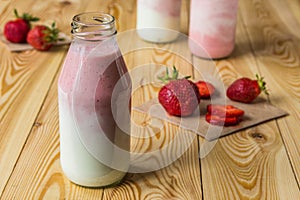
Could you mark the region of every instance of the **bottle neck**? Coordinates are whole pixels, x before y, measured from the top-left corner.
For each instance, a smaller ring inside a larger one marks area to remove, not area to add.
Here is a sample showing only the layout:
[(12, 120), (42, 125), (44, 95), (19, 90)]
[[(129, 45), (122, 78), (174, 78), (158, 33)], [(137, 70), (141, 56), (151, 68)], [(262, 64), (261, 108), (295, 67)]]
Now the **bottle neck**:
[(89, 13), (85, 13), (79, 14), (73, 17), (73, 20), (71, 24), (72, 28), (71, 32), (75, 38), (76, 38), (88, 41), (100, 41), (105, 40), (112, 37), (117, 33), (115, 25), (115, 19), (112, 15), (96, 12), (87, 12)]

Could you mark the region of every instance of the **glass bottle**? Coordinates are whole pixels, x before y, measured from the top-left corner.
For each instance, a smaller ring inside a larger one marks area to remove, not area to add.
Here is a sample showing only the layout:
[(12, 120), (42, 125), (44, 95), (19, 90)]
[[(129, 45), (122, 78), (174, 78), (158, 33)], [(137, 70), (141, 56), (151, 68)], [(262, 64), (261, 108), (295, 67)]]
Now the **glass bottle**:
[(191, 0), (190, 11), (189, 41), (189, 46), (192, 53), (197, 56), (205, 58), (211, 58), (215, 59), (222, 58), (226, 57), (230, 55), (234, 48), (235, 42), (235, 36), (237, 16), (238, 4), (238, 0)]
[(71, 44), (64, 62), (62, 71), (59, 78), (58, 85), (59, 118), (60, 128), (60, 157), (62, 169), (67, 177), (73, 182), (80, 185), (90, 187), (99, 187), (111, 185), (120, 182), (125, 175), (129, 165), (130, 129), (130, 108), (131, 84), (127, 69), (116, 40), (116, 35), (115, 20), (113, 16), (102, 13), (93, 12), (79, 14), (73, 17), (72, 26), (72, 32), (74, 39)]
[(138, 34), (142, 39), (150, 42), (159, 43), (163, 43), (170, 42), (174, 40), (178, 37), (180, 29), (180, 18), (181, 0), (137, 0), (137, 22), (136, 26)]

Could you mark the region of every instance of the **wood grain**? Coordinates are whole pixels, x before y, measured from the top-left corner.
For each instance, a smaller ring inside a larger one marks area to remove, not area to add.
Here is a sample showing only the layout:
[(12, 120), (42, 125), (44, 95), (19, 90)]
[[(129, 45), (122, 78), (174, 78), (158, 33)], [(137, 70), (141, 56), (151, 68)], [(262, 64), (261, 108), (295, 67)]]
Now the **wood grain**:
[[(201, 161), (202, 169), (203, 187), (204, 199), (268, 199), (299, 199), (298, 187), (293, 175), (284, 147), (277, 131), (275, 123), (268, 123), (255, 128), (246, 130), (241, 133), (228, 136), (219, 140), (212, 151)], [(283, 189), (285, 185), (289, 185), (289, 190)]]
[[(293, 169), (290, 164), (288, 155), (284, 143), (281, 139), (280, 130), (274, 120), (256, 127), (248, 129), (221, 139), (214, 143), (210, 144), (207, 141), (200, 139), (200, 154), (203, 146), (203, 145), (210, 146), (210, 149), (202, 149), (208, 151), (207, 155), (201, 160), (203, 191), (204, 199), (298, 199), (300, 194), (297, 182), (295, 179)], [(225, 85), (225, 88), (234, 80), (242, 76), (248, 76), (254, 78), (254, 73), (261, 73), (263, 68), (260, 63), (260, 59), (265, 59), (266, 53), (261, 46), (264, 41), (262, 36), (257, 34), (257, 22), (243, 24), (245, 18), (250, 19), (251, 13), (256, 12), (264, 16), (264, 10), (260, 7), (253, 6), (262, 3), (261, 1), (245, 1), (240, 3), (243, 8), (244, 12), (239, 14), (239, 21), (243, 22), (238, 24), (237, 31), (236, 46), (234, 51), (230, 58), (223, 60), (215, 61), (215, 69), (207, 69), (213, 75), (217, 71), (220, 78)], [(203, 63), (203, 61), (194, 57), (194, 64)], [(282, 189), (286, 185), (291, 186), (288, 191)], [(270, 99), (272, 100), (273, 94), (271, 93)], [(261, 95), (263, 97), (267, 100), (267, 96)], [(253, 10), (249, 9), (252, 5)], [(252, 41), (248, 36), (251, 35)], [(204, 66), (201, 70), (205, 70)], [(263, 72), (263, 76), (267, 77)], [(277, 84), (271, 83), (273, 86)]]
[[(190, 147), (183, 156), (170, 165), (160, 170), (153, 172), (146, 173), (128, 174), (123, 184), (116, 188), (110, 188), (104, 190), (104, 199), (173, 199), (201, 199), (200, 180), (200, 171), (195, 169), (199, 168), (198, 158), (197, 160), (198, 153), (197, 144), (197, 140), (194, 140)], [(184, 133), (188, 135), (193, 133), (186, 132)], [(173, 127), (173, 133), (177, 129)]]
[[(16, 53), (9, 52), (4, 44), (0, 42), (0, 182), (0, 199), (141, 199), (278, 199), (300, 199), (300, 157), (299, 113), (300, 41), (300, 2), (292, 0), (240, 0), (236, 44), (235, 50), (229, 58), (212, 61), (192, 57), (187, 46), (187, 37), (183, 35), (176, 42), (168, 44), (149, 44), (136, 38), (130, 38), (120, 43), (125, 48), (125, 60), (132, 73), (137, 73), (132, 77), (136, 88), (133, 93), (132, 100), (133, 105), (139, 105), (155, 97), (161, 86), (156, 77), (164, 72), (164, 66), (176, 66), (183, 75), (192, 75), (194, 79), (221, 80), (220, 85), (227, 86), (234, 80), (242, 76), (254, 77), (256, 72), (264, 76), (271, 93), (269, 97), (262, 94), (262, 98), (289, 112), (288, 117), (262, 124), (212, 142), (196, 137), (193, 133), (135, 111), (132, 112), (133, 121), (132, 132), (135, 136), (132, 140), (131, 151), (145, 154), (169, 145), (179, 135), (180, 143), (172, 144), (166, 152), (172, 158), (179, 152), (184, 154), (167, 166), (152, 172), (138, 173), (128, 173), (123, 182), (116, 187), (101, 189), (84, 188), (71, 183), (64, 175), (60, 166), (58, 113), (57, 108), (57, 81), (67, 48), (55, 48), (48, 52), (27, 51)], [(32, 1), (0, 0), (0, 30), (6, 21), (13, 18), (13, 9), (17, 8), (21, 12), (29, 12), (41, 18), (41, 23), (49, 23), (55, 20), (62, 32), (70, 33), (70, 22), (73, 15), (87, 11), (101, 11), (111, 13), (116, 17), (119, 36), (126, 36), (130, 30), (135, 28), (136, 14), (136, 0), (107, 0), (90, 1), (78, 0)], [(188, 29), (190, 0), (182, 0), (181, 31), (187, 35)], [(158, 156), (144, 160), (160, 163), (168, 161), (167, 157)], [(135, 44), (133, 51), (126, 51), (131, 44)]]
[[(50, 66), (38, 69), (30, 69), (29, 63), (21, 63), (25, 65), (19, 69), (18, 68), (10, 67), (7, 69), (13, 69), (12, 72), (15, 70), (16, 74), (11, 77), (5, 76), (2, 83), (4, 93), (3, 94), (4, 98), (0, 98), (5, 100), (2, 105), (2, 109), (3, 113), (1, 117), (1, 123), (3, 123), (0, 128), (1, 137), (0, 140), (1, 147), (0, 169), (7, 172), (6, 176), (1, 181), (0, 188), (3, 189), (4, 185), (12, 170), (23, 146), (34, 122), (37, 113), (38, 113), (48, 90), (47, 84), (51, 84), (53, 75), (57, 72), (57, 68), (51, 68), (51, 64), (57, 65), (57, 60), (53, 60), (48, 58), (43, 55), (40, 55), (41, 60), (37, 60), (32, 66), (40, 66), (42, 61), (48, 62)], [(65, 52), (61, 51), (62, 52), (55, 57), (59, 60), (63, 58)], [(36, 57), (35, 53), (31, 55)], [(15, 109), (8, 109), (12, 107)], [(12, 74), (14, 73), (7, 73)], [(32, 78), (37, 77), (39, 78)]]
[[(47, 96), (47, 100), (44, 105), (38, 117), (34, 123), (30, 134), (22, 151), (22, 155), (18, 160), (18, 164), (14, 167), (14, 172), (5, 188), (10, 188), (15, 184), (14, 190), (5, 190), (1, 197), (5, 199), (12, 199), (16, 193), (23, 199), (37, 199), (43, 197), (47, 197), (47, 190), (55, 190), (60, 192), (55, 194), (59, 197), (63, 197), (66, 192), (64, 187), (64, 177), (61, 173), (61, 169), (59, 159), (59, 144), (57, 106), (57, 96), (54, 87)], [(19, 178), (21, 175), (22, 179)]]
[[(300, 178), (300, 171), (298, 166), (300, 165), (300, 152), (299, 148), (300, 144), (300, 135), (296, 134), (300, 127), (299, 121), (300, 115), (297, 111), (300, 107), (299, 101), (300, 95), (300, 84), (299, 80), (300, 74), (300, 55), (296, 52), (300, 52), (300, 36), (299, 38), (300, 23), (299, 19), (294, 14), (292, 9), (296, 8), (300, 9), (299, 2), (295, 1), (289, 1), (286, 3), (279, 1), (274, 1), (270, 4), (263, 1), (255, 1), (252, 3), (248, 2), (242, 5), (243, 10), (246, 6), (250, 13), (243, 13), (243, 22), (247, 28), (248, 35), (261, 72), (269, 84), (270, 94), (270, 99), (273, 104), (282, 108), (289, 112), (289, 116), (285, 118), (278, 120), (278, 127), (284, 142), (287, 148), (288, 154), (291, 160), (295, 174), (299, 184)], [(256, 18), (250, 18), (248, 15), (252, 12), (259, 13)], [(257, 38), (261, 38), (261, 42), (257, 43)]]

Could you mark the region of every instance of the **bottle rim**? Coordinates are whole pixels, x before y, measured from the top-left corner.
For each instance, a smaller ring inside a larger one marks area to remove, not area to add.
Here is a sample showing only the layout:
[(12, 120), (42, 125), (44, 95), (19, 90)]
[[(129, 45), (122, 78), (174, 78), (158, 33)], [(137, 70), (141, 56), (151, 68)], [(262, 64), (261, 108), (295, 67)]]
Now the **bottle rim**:
[(101, 12), (83, 12), (85, 13), (81, 13), (74, 16), (71, 23), (72, 29), (71, 33), (72, 33), (74, 37), (86, 40), (103, 40), (112, 36), (116, 34), (115, 19), (115, 17), (109, 14)]

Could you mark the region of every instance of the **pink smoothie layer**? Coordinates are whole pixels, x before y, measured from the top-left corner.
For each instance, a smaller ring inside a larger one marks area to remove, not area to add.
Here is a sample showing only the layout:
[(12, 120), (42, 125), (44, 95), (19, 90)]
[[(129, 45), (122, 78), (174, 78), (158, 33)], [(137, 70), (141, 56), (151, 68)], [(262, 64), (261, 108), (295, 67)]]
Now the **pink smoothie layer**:
[(225, 41), (221, 39), (216, 35), (205, 35), (201, 35), (201, 32), (197, 32), (195, 31), (190, 33), (190, 38), (194, 39), (189, 41), (189, 46), (192, 53), (200, 57), (209, 58), (222, 58), (227, 56), (233, 51), (234, 47), (234, 40), (229, 41)]
[[(87, 49), (80, 48), (80, 44), (77, 46), (73, 44), (73, 48), (69, 50), (66, 61), (65, 61), (63, 70), (59, 80), (59, 86), (66, 95), (67, 93), (69, 109), (72, 109), (72, 102), (74, 103), (74, 107), (78, 108), (78, 112), (74, 113), (78, 122), (85, 121), (88, 117), (83, 115), (92, 115), (92, 112), (96, 112), (99, 124), (107, 137), (112, 141), (114, 140), (115, 128), (116, 124), (112, 114), (111, 108), (113, 103), (111, 99), (113, 90), (120, 77), (119, 71), (127, 72), (125, 64), (122, 57), (117, 57), (117, 55), (121, 56), (120, 52), (112, 51), (107, 48), (108, 53), (102, 52), (98, 52), (90, 53), (93, 48)], [(82, 61), (82, 67), (80, 70), (80, 64)], [(80, 72), (79, 77), (76, 74)]]
[(236, 0), (212, 0), (208, 1), (204, 0), (192, 0), (191, 7), (190, 32), (189, 30), (190, 43), (189, 43), (192, 53), (198, 56), (203, 57), (220, 58), (228, 56), (232, 52), (234, 48), (235, 36), (236, 20), (238, 1)]
[(162, 15), (166, 15), (174, 17), (178, 17), (180, 15), (181, 1), (182, 0), (138, 0), (138, 2), (139, 4), (152, 9)]

